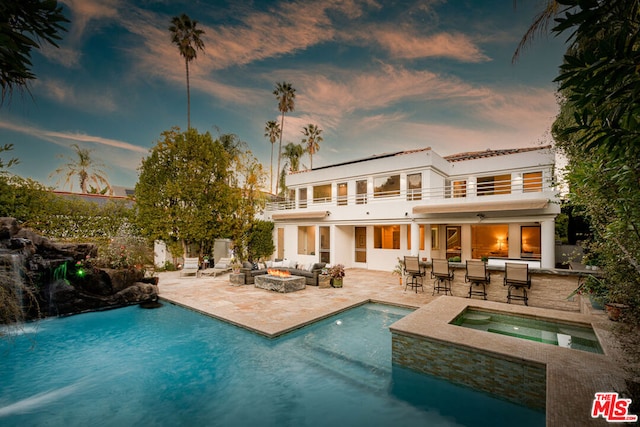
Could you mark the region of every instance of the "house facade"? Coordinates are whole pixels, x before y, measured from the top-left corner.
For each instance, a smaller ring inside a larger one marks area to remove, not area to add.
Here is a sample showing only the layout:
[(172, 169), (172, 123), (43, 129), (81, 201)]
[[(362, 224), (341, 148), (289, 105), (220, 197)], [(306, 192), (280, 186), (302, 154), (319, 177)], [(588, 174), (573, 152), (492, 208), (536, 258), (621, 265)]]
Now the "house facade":
[(547, 147), (539, 147), (464, 153), (442, 157), (429, 148), (385, 154), (289, 174), (286, 179), (287, 200), (268, 204), (265, 211), (265, 219), (274, 221), (275, 256), (303, 263), (319, 262), (379, 270), (391, 270), (404, 255), (417, 255), (426, 259), (445, 258), (463, 262), (470, 259), (488, 259), (489, 264), (501, 264), (508, 260), (526, 262), (534, 267), (551, 268), (555, 266), (555, 218), (561, 209), (554, 186), (554, 153)]

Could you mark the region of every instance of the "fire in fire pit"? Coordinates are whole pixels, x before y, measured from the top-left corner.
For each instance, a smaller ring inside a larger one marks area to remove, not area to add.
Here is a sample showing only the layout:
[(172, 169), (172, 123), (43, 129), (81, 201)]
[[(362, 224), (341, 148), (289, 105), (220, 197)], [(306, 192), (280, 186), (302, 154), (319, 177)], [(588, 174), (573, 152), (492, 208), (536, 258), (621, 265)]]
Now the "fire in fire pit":
[(267, 271), (269, 275), (282, 278), (291, 277), (290, 271), (273, 269), (268, 269)]

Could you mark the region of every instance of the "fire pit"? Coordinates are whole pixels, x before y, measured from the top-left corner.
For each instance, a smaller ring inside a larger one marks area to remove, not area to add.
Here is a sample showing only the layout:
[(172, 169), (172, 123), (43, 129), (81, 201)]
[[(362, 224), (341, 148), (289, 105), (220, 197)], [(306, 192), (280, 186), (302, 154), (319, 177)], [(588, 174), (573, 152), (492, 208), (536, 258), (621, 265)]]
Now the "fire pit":
[(269, 269), (267, 275), (262, 275), (256, 276), (254, 286), (258, 288), (284, 293), (293, 292), (306, 288), (306, 280), (304, 277), (291, 275), (288, 271)]

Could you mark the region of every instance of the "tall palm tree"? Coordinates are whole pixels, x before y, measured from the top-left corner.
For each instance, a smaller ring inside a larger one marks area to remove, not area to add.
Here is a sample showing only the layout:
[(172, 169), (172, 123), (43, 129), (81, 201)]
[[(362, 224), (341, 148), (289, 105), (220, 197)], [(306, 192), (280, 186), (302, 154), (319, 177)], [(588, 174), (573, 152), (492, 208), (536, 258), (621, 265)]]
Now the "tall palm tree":
[[(285, 113), (293, 111), (295, 104), (294, 100), (295, 98), (295, 90), (289, 82), (276, 83), (276, 89), (272, 92), (278, 100), (278, 107), (281, 114), (281, 119), (279, 143), (278, 156), (277, 170), (280, 171), (280, 165), (283, 133), (284, 129), (284, 119)], [(278, 183), (276, 183), (276, 195), (278, 192)]]
[(270, 180), (270, 192), (273, 191), (273, 146), (276, 140), (280, 139), (281, 132), (279, 124), (275, 121), (267, 121), (266, 123), (264, 136), (268, 138), (271, 143), (271, 157)]
[(185, 59), (187, 90), (188, 118), (188, 129), (190, 129), (190, 96), (189, 73), (189, 63), (197, 57), (197, 50), (204, 50), (204, 44), (200, 37), (204, 34), (204, 31), (196, 28), (198, 21), (191, 19), (184, 13), (179, 16), (173, 17), (169, 29), (172, 39), (172, 43), (178, 47), (180, 53)]
[(313, 169), (312, 155), (319, 151), (319, 143), (323, 141), (323, 137), (319, 135), (323, 132), (318, 126), (310, 123), (307, 127), (304, 127), (302, 133), (306, 136), (302, 140), (303, 145), (305, 149), (309, 154), (310, 158), (310, 169)]
[(106, 186), (103, 191), (107, 190), (109, 194), (113, 194), (113, 190), (103, 169), (105, 167), (103, 163), (98, 161), (94, 161), (91, 157), (91, 150), (79, 147), (77, 144), (70, 145), (75, 151), (77, 158), (69, 158), (67, 163), (54, 171), (51, 175), (56, 175), (64, 173), (65, 179), (64, 187), (70, 183), (70, 190), (73, 186), (71, 180), (74, 176), (78, 176), (81, 192), (84, 193), (89, 193), (88, 184), (92, 182), (97, 186), (93, 189), (100, 193), (100, 185)]

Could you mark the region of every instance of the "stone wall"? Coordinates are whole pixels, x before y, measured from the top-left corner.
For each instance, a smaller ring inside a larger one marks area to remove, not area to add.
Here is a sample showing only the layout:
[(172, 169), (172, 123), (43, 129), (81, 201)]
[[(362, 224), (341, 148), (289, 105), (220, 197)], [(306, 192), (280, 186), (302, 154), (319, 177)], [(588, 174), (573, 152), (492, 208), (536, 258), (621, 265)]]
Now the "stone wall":
[(419, 372), (441, 378), (451, 382), (487, 392), (512, 402), (539, 410), (545, 410), (546, 390), (546, 365), (519, 360), (510, 360), (501, 355), (484, 352), (449, 343), (406, 335), (395, 332), (392, 335), (393, 363)]

